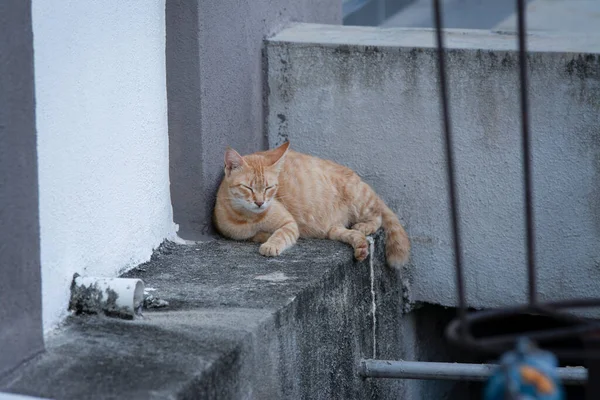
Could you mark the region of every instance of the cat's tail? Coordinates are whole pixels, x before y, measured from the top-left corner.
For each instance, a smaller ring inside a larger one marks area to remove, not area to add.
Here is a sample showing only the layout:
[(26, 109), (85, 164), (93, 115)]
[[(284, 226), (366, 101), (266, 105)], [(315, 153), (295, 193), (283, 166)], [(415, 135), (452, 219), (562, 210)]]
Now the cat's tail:
[(386, 258), (388, 266), (395, 268), (399, 268), (406, 264), (409, 258), (410, 250), (410, 242), (406, 232), (395, 213), (380, 199), (382, 212), (382, 224), (386, 237), (385, 241), (386, 243)]

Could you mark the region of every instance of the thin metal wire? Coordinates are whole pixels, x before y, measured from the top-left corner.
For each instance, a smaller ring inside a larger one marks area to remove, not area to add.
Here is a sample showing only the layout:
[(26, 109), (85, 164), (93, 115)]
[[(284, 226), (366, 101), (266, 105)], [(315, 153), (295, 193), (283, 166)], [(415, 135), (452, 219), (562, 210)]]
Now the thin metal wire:
[[(439, 0), (433, 0), (433, 7), (436, 32), (440, 95), (447, 165), (448, 190), (454, 250), (459, 317), (451, 322), (446, 329), (446, 336), (450, 341), (469, 349), (485, 353), (498, 353), (514, 348), (516, 341), (523, 336), (542, 341), (547, 346), (557, 346), (550, 340), (561, 339), (584, 339), (600, 333), (600, 320), (571, 315), (565, 309), (572, 308), (600, 307), (600, 298), (590, 299), (578, 299), (537, 304), (535, 252), (535, 234), (533, 200), (531, 136), (529, 129), (529, 116), (525, 9), (525, 0), (517, 0), (518, 32), (522, 142), (523, 177), (525, 212), (526, 245), (528, 276), (528, 305), (467, 313), (466, 293), (462, 260), (458, 200), (451, 125), (442, 22), (442, 8)], [(473, 325), (486, 323), (492, 326), (502, 326), (510, 317), (532, 314), (549, 318), (563, 325), (534, 331), (513, 332), (492, 334), (480, 332), (474, 336)], [(378, 378), (393, 377), (409, 378), (414, 375), (399, 374), (391, 368), (390, 361), (380, 360), (362, 360), (359, 370), (362, 376)], [(552, 349), (555, 355), (566, 360), (590, 360), (600, 364), (600, 352), (595, 348), (578, 348), (576, 344), (568, 344), (568, 348), (557, 347)], [(368, 372), (367, 363), (372, 363), (380, 370)], [(425, 366), (420, 361), (410, 364), (418, 368)], [(441, 379), (436, 375), (433, 379)], [(596, 394), (594, 399), (600, 398)]]
[(458, 309), (459, 317), (462, 322), (461, 329), (466, 329), (466, 317), (467, 309), (461, 249), (461, 238), (459, 222), (458, 196), (456, 191), (455, 176), (454, 150), (452, 145), (451, 120), (449, 109), (445, 59), (441, 17), (442, 13), (440, 0), (434, 0), (434, 17), (436, 29), (437, 47), (440, 91), (444, 133), (445, 133), (445, 143), (447, 163), (448, 183), (448, 191), (451, 215), (451, 221), (454, 245), (454, 253), (456, 272), (456, 282), (458, 294)]
[(522, 152), (524, 176), (524, 192), (526, 227), (526, 247), (528, 266), (528, 293), (530, 305), (534, 305), (537, 301), (536, 280), (535, 251), (535, 230), (534, 221), (533, 198), (532, 167), (531, 162), (532, 156), (530, 147), (529, 114), (528, 91), (527, 63), (526, 40), (526, 33), (525, 0), (517, 0), (518, 28), (519, 57), (520, 69), (520, 87), (521, 109), (522, 145)]
[[(524, 204), (528, 282), (528, 305), (467, 313), (462, 262), (458, 204), (455, 183), (455, 171), (451, 132), (443, 42), (440, 0), (433, 0), (436, 29), (439, 75), (448, 167), (448, 176), (456, 268), (457, 290), (459, 298), (459, 318), (451, 322), (447, 328), (447, 337), (456, 343), (482, 351), (496, 351), (507, 346), (513, 347), (517, 339), (523, 335), (540, 340), (588, 337), (593, 332), (600, 332), (600, 321), (596, 319), (578, 317), (569, 313), (564, 309), (586, 307), (600, 307), (600, 298), (590, 299), (576, 299), (560, 302), (538, 303), (536, 287), (536, 261), (535, 232), (533, 202), (533, 174), (528, 94), (525, 0), (516, 0), (517, 9), (520, 87)], [(474, 325), (483, 323), (501, 325), (511, 317), (527, 314), (539, 314), (568, 325), (535, 331), (500, 334), (488, 334), (478, 337), (474, 336)], [(587, 349), (582, 351), (578, 350), (560, 349), (556, 353), (587, 359), (600, 357), (600, 351), (591, 354)]]

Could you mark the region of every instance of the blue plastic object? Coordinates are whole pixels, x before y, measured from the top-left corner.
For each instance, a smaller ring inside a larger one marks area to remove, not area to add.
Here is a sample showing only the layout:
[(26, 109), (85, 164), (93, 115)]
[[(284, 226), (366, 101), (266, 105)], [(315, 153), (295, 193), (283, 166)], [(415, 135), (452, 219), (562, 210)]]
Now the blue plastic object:
[(518, 341), (516, 350), (505, 353), (501, 358), (499, 367), (488, 380), (484, 390), (484, 400), (565, 400), (564, 390), (558, 378), (556, 371), (558, 360), (552, 353), (539, 349), (529, 339), (523, 338)]

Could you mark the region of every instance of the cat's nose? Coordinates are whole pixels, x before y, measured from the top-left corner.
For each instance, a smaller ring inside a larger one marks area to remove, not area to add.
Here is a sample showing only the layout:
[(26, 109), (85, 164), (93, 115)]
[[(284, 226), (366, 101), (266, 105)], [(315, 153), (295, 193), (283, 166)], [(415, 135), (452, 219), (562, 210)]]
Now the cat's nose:
[(265, 203), (262, 201), (256, 201), (255, 204), (259, 207), (260, 207)]

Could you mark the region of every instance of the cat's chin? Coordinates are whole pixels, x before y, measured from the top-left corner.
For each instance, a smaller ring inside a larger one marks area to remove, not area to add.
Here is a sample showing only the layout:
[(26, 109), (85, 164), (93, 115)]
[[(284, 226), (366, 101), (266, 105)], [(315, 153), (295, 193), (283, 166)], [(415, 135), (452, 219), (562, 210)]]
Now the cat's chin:
[(246, 212), (259, 215), (260, 214), (264, 213), (269, 209), (271, 204), (269, 203), (270, 204), (264, 203), (266, 204), (262, 207), (257, 207), (246, 202), (238, 202), (238, 207), (242, 209)]
[(239, 210), (237, 211), (242, 211), (249, 212), (253, 214), (261, 214), (267, 211), (270, 207), (270, 202), (264, 204), (264, 206), (259, 208), (254, 205), (249, 203), (244, 200), (238, 199), (232, 199), (231, 204), (233, 208)]
[(266, 207), (262, 207), (260, 208), (256, 207), (250, 208), (246, 208), (246, 210), (251, 212), (255, 214), (261, 214), (267, 211), (269, 207), (268, 206)]

